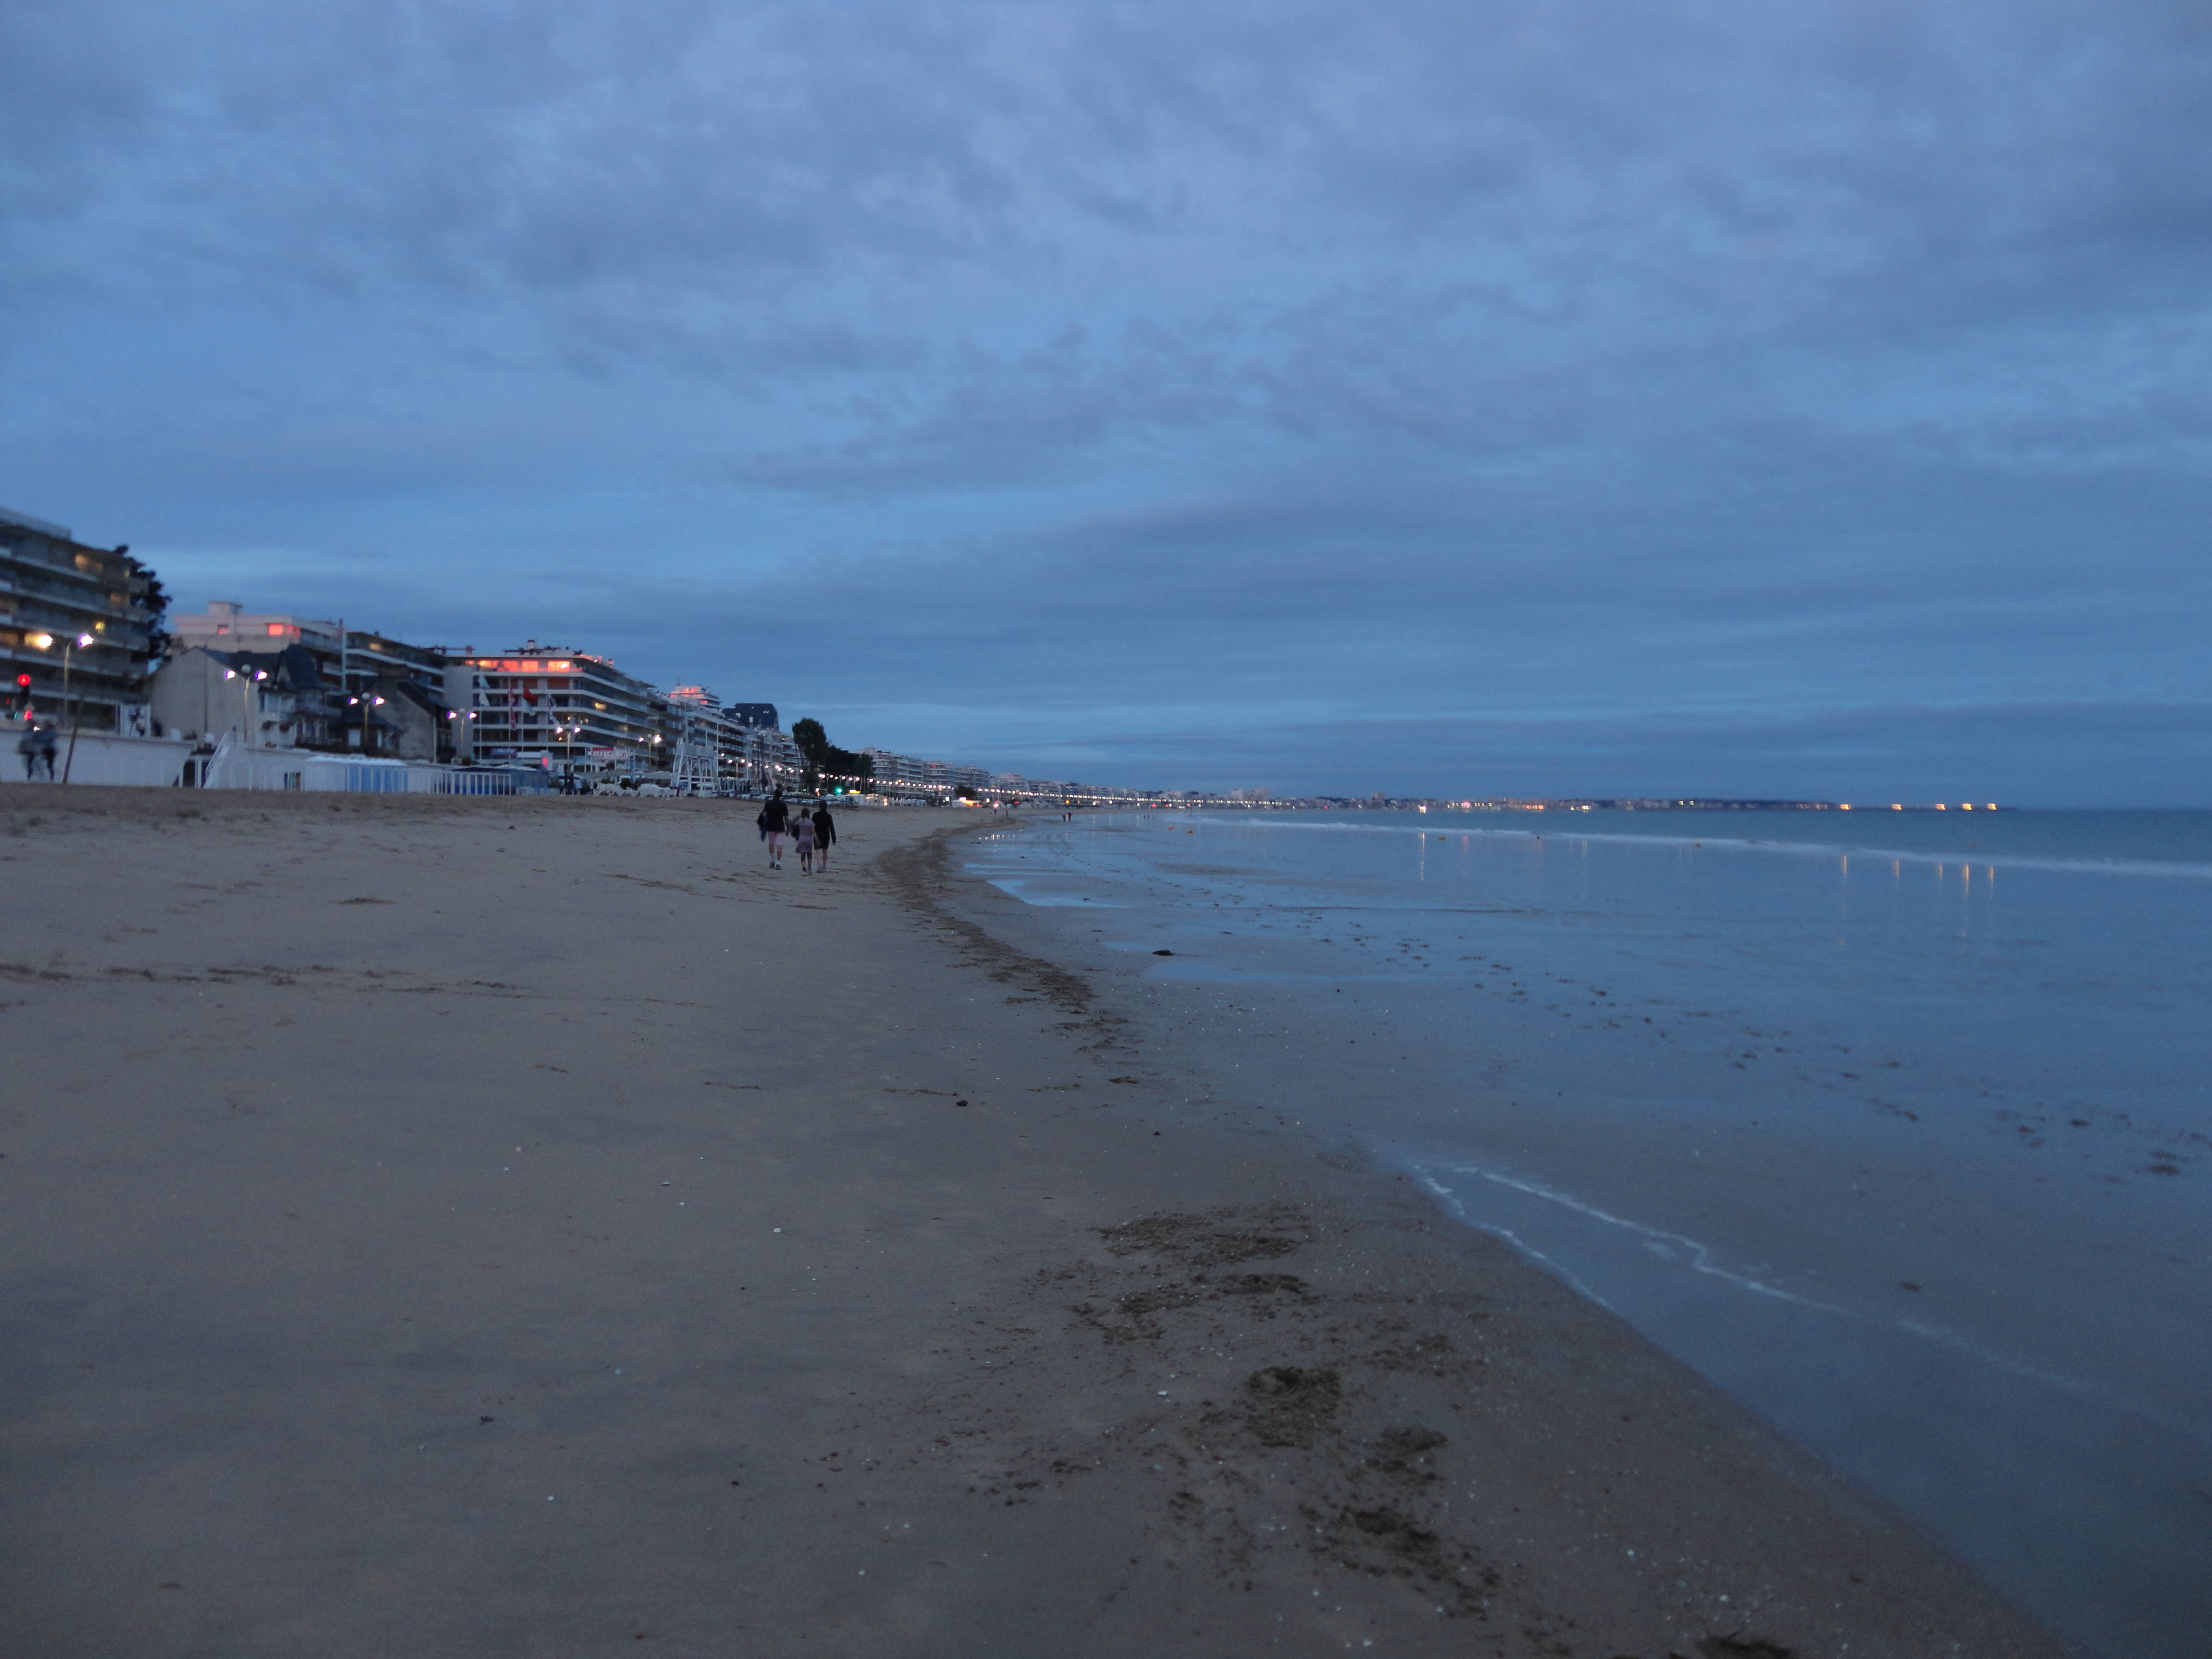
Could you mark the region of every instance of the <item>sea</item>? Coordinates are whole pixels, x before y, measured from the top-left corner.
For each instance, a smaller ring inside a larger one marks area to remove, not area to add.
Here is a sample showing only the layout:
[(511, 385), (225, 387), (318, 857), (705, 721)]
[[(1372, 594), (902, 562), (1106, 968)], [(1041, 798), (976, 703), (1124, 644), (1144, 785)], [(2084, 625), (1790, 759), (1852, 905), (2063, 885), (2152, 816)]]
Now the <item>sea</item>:
[(1215, 1066), (1256, 1111), (1282, 1102), (1303, 1130), (1349, 1139), (1621, 1317), (1962, 1557), (2086, 1656), (2206, 1659), (2212, 1621), (2212, 812), (1965, 811), (1248, 811), (1097, 814), (1012, 826), (976, 842), (969, 863), (1076, 954), (1104, 952), (1211, 1014)]

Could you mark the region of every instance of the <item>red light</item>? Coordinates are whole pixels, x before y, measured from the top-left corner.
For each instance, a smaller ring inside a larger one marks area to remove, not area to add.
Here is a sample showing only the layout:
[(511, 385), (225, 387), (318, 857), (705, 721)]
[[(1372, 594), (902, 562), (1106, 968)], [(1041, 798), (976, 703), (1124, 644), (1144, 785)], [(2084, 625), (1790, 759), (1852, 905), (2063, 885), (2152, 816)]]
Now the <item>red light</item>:
[(16, 683), (19, 687), (27, 689), (32, 684), (32, 676), (27, 672), (19, 673), (16, 678)]

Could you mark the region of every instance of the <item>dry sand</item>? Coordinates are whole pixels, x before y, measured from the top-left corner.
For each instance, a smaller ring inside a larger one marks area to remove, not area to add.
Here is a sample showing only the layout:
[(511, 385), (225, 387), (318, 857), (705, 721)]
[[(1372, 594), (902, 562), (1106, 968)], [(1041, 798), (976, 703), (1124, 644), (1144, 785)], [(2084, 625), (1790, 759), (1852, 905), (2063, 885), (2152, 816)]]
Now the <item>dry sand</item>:
[(1615, 1322), (1492, 1243), (1444, 1222), (1405, 1184), (1273, 1130), (1188, 1123), (1161, 1083), (1115, 1083), (1145, 1052), (1142, 1016), (1079, 976), (1017, 953), (946, 906), (943, 812), (849, 814), (826, 876), (768, 872), (745, 804), (285, 796), (9, 787), (0, 790), (0, 1013), (7, 1085), (0, 1112), (0, 1652), (13, 1659), (298, 1656), (1431, 1654), (1721, 1659), (2056, 1655), (2059, 1649), (1964, 1571)]

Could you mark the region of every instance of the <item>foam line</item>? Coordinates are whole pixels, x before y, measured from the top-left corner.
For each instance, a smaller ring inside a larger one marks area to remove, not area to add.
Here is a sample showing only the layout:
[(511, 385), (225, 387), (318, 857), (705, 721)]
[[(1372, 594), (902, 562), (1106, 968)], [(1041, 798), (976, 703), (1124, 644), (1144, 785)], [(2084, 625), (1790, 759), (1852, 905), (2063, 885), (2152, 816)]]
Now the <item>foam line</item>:
[[(2195, 1441), (2206, 1439), (2203, 1425), (2113, 1395), (2099, 1385), (2034, 1365), (1986, 1347), (1947, 1328), (1917, 1319), (1877, 1321), (1856, 1310), (1809, 1298), (1718, 1265), (1710, 1248), (1695, 1240), (1620, 1217), (1542, 1184), (1471, 1164), (1446, 1164), (1450, 1173), (1475, 1176), (1562, 1206), (1656, 1243), (1681, 1247), (1692, 1270), (1750, 1292), (1863, 1323), (1883, 1323), (1914, 1337), (1939, 1345), (2023, 1379), (2104, 1403)], [(1414, 1176), (1466, 1224), (1504, 1239), (1594, 1302), (1620, 1312), (1553, 1260), (1532, 1249), (1509, 1230), (1469, 1215), (1454, 1191), (1419, 1164), (1413, 1164)]]
[(1435, 1196), (1446, 1204), (1464, 1224), (1501, 1238), (1523, 1256), (1544, 1267), (1587, 1300), (1617, 1315), (1620, 1311), (1564, 1265), (1539, 1250), (1507, 1227), (1468, 1216), (1453, 1192), (1417, 1166), (1414, 1177)]

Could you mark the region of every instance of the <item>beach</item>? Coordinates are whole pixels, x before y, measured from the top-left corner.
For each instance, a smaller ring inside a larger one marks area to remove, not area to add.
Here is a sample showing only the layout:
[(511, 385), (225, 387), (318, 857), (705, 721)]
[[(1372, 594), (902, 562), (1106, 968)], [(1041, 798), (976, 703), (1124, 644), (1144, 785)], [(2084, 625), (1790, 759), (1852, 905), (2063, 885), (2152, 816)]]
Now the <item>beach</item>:
[(43, 1656), (1385, 1653), (1522, 1656), (2056, 1656), (2063, 1650), (1954, 1560), (1603, 1310), (1443, 1211), (1414, 1181), (1307, 1131), (1289, 1084), (1189, 1088), (1153, 1006), (1121, 981), (995, 929), (951, 848), (994, 819), (923, 810), (844, 813), (826, 874), (768, 870), (747, 802), (342, 796), (0, 788), (7, 1094), (0, 1115), (6, 1372), (0, 1651)]

